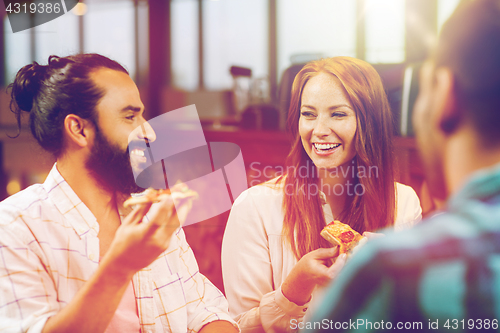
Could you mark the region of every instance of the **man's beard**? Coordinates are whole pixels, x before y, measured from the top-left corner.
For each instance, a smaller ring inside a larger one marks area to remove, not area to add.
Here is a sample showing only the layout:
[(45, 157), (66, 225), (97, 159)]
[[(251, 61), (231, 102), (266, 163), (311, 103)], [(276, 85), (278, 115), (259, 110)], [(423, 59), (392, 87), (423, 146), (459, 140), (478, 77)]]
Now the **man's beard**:
[(96, 125), (95, 137), (94, 144), (89, 158), (86, 163), (86, 167), (99, 182), (108, 190), (120, 192), (126, 194), (142, 192), (144, 189), (136, 184), (129, 156), (128, 150), (123, 151), (119, 147), (112, 145), (102, 133)]

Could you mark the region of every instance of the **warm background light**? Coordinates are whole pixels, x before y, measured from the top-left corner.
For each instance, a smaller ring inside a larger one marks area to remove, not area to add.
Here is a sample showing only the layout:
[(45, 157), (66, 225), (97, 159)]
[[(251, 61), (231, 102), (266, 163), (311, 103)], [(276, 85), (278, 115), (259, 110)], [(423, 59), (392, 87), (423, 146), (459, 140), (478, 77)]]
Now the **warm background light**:
[(87, 7), (85, 3), (79, 2), (72, 10), (73, 13), (78, 16), (82, 16), (82, 15), (86, 14), (87, 10)]
[(14, 179), (10, 181), (9, 181), (6, 188), (7, 190), (8, 195), (12, 195), (20, 191), (21, 189), (21, 185), (18, 179)]

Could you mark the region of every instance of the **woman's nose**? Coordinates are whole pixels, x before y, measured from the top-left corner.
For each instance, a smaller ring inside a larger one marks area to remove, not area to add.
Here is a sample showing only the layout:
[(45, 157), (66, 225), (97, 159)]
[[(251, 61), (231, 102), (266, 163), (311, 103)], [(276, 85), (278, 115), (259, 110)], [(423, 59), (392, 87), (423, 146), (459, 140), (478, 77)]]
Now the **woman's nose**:
[(328, 121), (322, 117), (318, 117), (315, 122), (313, 130), (313, 134), (317, 135), (318, 136), (322, 136), (330, 134), (331, 130), (329, 126)]

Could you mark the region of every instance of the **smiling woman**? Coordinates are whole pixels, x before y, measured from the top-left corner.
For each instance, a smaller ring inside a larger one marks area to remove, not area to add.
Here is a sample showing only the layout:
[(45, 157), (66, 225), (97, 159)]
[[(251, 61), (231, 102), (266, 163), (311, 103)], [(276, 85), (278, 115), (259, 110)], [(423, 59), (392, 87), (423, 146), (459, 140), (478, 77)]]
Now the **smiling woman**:
[(222, 248), (222, 265), (225, 291), (230, 305), (230, 310), (244, 332), (286, 332), (294, 330), (290, 323), (300, 321), (309, 310), (311, 297), (320, 297), (321, 286), (331, 281), (343, 266), (346, 257), (321, 237), (320, 232), (326, 224), (334, 220), (339, 220), (367, 238), (372, 237), (374, 231), (391, 226), (398, 228), (412, 225), (422, 217), (418, 198), (412, 188), (395, 182), (393, 169), (391, 112), (380, 77), (372, 66), (363, 61), (347, 57), (335, 57), (308, 63), (297, 75), (293, 83), (289, 113), (289, 127), (295, 139), (287, 161), (286, 174), (243, 192), (235, 202), (228, 220)]
[(350, 162), (356, 153), (353, 140), (356, 132), (356, 114), (339, 79), (326, 73), (321, 73), (309, 80), (303, 89), (299, 123), (299, 133), (305, 150), (309, 157), (318, 168), (324, 168), (328, 169), (343, 165)]
[[(288, 165), (303, 166), (317, 170), (318, 177), (297, 177), (291, 173), (284, 180), (286, 184), (305, 184), (318, 183), (321, 189), (341, 183), (345, 186), (360, 184), (365, 188), (362, 196), (346, 196), (326, 195), (325, 200), (330, 206), (334, 217), (350, 225), (359, 232), (372, 231), (394, 224), (395, 217), (396, 197), (393, 166), (392, 145), (392, 121), (390, 109), (380, 77), (374, 68), (364, 61), (347, 57), (336, 57), (309, 63), (298, 74), (293, 84), (289, 116), (289, 127), (296, 138), (287, 161)], [(285, 221), (284, 228), (297, 258), (323, 245), (321, 238), (314, 236), (295, 241), (294, 232), (317, 235), (321, 230), (322, 222), (321, 206), (312, 204), (309, 198), (300, 198), (300, 195), (289, 195), (284, 198)], [(352, 177), (345, 173), (348, 177), (332, 177), (350, 165), (357, 169), (374, 167), (382, 172), (371, 178), (361, 178), (356, 174)], [(325, 143), (340, 145), (333, 149), (318, 149)], [(301, 220), (315, 219), (307, 223), (296, 223), (303, 214)]]

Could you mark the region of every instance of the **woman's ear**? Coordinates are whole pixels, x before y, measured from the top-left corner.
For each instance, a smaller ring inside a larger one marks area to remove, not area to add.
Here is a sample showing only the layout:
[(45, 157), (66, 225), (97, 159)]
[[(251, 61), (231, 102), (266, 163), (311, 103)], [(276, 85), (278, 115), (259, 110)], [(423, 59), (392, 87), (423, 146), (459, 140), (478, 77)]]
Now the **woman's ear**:
[(455, 78), (452, 72), (449, 68), (441, 67), (436, 70), (435, 77), (435, 93), (438, 112), (438, 121), (439, 127), (443, 132), (446, 135), (452, 134), (456, 130), (460, 123), (461, 119), (461, 112), (458, 106), (455, 83)]
[(93, 123), (74, 114), (70, 114), (65, 117), (64, 123), (64, 129), (65, 135), (68, 139), (69, 143), (76, 145), (81, 148), (86, 147), (89, 143), (89, 139), (95, 129)]

